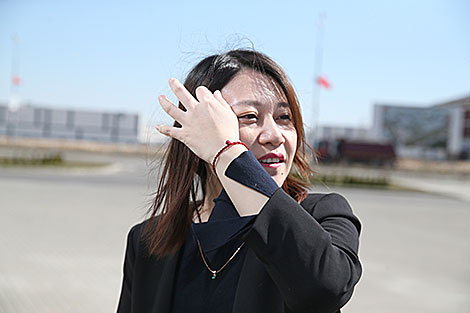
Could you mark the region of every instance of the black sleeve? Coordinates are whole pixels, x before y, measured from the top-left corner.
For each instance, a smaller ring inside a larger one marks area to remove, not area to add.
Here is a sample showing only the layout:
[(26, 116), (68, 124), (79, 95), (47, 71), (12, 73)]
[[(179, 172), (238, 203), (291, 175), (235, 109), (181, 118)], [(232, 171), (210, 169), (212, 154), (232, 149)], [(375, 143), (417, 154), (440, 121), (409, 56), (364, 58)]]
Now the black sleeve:
[(120, 298), (118, 304), (117, 313), (127, 313), (131, 312), (131, 296), (133, 276), (134, 268), (134, 264), (136, 256), (135, 246), (138, 233), (136, 230), (139, 225), (135, 225), (129, 232), (127, 238), (127, 243), (124, 262), (123, 273), (123, 278)]
[(278, 287), (288, 308), (294, 312), (336, 312), (350, 299), (355, 285), (358, 281), (362, 271), (358, 256), (358, 249), (360, 226), (359, 221), (354, 215), (347, 201), (339, 194), (315, 195), (310, 195), (301, 205), (279, 188), (262, 209), (255, 221), (252, 228), (244, 235), (243, 239), (265, 266), (269, 274)]
[(251, 151), (245, 151), (230, 163), (225, 172), (226, 176), (236, 181), (269, 197), (273, 195), (279, 187), (277, 184), (261, 165)]

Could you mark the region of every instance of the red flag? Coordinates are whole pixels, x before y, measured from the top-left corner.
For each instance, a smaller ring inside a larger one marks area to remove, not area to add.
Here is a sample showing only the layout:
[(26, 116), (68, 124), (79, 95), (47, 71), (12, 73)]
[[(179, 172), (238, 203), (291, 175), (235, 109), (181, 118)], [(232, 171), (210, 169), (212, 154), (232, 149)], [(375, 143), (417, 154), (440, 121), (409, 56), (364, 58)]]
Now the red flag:
[(327, 76), (319, 76), (317, 79), (317, 83), (321, 86), (327, 89), (329, 89), (333, 86), (331, 84), (326, 77)]
[(17, 86), (19, 86), (21, 84), (22, 80), (19, 76), (15, 75), (12, 78), (12, 83)]

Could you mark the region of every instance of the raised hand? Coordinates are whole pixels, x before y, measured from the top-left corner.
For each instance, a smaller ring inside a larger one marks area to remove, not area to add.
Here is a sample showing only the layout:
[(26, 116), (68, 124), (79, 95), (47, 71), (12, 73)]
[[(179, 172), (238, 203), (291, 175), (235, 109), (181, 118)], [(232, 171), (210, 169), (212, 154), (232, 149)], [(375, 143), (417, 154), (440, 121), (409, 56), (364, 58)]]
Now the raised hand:
[(181, 128), (165, 125), (157, 125), (156, 129), (161, 133), (176, 139), (182, 142), (200, 158), (210, 163), (219, 150), (224, 146), (226, 140), (235, 141), (239, 141), (239, 134), (238, 121), (237, 117), (230, 106), (223, 98), (221, 94), (218, 90), (213, 93), (203, 85), (196, 88), (196, 100), (178, 79), (173, 78), (169, 80), (169, 85), (173, 92), (186, 109), (186, 112), (180, 109), (168, 100), (165, 96), (161, 95), (158, 99), (164, 111), (180, 124)]

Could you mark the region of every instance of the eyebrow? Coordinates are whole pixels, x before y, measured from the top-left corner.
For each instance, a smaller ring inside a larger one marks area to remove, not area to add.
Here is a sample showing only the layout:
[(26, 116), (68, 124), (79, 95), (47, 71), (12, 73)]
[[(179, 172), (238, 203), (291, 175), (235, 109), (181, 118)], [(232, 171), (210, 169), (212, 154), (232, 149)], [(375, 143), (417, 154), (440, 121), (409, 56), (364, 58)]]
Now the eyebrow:
[[(244, 101), (237, 102), (233, 105), (235, 106), (242, 105), (247, 105), (257, 107), (261, 106), (262, 104), (261, 102), (253, 100), (246, 100)], [(290, 105), (286, 102), (280, 102), (276, 104), (278, 105), (276, 106), (283, 108), (290, 108)]]

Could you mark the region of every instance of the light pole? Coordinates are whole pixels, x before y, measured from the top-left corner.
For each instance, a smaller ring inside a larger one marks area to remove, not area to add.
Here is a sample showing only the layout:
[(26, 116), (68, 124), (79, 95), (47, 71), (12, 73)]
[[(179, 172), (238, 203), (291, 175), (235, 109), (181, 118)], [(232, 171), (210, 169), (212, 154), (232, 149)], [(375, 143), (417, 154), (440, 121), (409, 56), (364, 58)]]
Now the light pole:
[(317, 82), (322, 73), (323, 47), (323, 34), (324, 22), (326, 18), (326, 12), (321, 12), (319, 15), (317, 25), (317, 34), (315, 50), (314, 61), (314, 69), (313, 86), (312, 101), (311, 116), (310, 121), (311, 125), (310, 127), (309, 142), (313, 147), (318, 139), (317, 137), (319, 129), (319, 125), (320, 97), (321, 85)]

